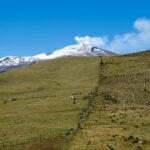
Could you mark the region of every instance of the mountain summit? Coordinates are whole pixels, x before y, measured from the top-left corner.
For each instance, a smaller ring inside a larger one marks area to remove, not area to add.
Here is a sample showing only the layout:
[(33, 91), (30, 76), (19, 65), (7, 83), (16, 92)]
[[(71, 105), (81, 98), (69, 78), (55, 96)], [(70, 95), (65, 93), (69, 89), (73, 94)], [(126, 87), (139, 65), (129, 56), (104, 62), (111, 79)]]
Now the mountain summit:
[(9, 70), (13, 68), (16, 68), (21, 67), (35, 63), (46, 60), (58, 58), (70, 56), (104, 56), (117, 55), (116, 53), (109, 51), (101, 49), (100, 48), (84, 44), (78, 44), (80, 45), (75, 45), (67, 46), (62, 49), (57, 50), (55, 51), (51, 54), (47, 53), (47, 54), (45, 53), (33, 56), (18, 57), (16, 56), (8, 56), (0, 59), (0, 72), (4, 72)]

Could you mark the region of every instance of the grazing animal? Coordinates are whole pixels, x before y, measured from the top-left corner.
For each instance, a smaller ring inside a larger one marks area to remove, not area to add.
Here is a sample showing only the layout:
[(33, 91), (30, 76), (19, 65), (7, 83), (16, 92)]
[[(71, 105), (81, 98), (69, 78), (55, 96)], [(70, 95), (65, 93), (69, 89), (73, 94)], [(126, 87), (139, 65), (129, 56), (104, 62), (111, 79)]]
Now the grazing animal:
[(10, 98), (9, 101), (16, 101), (16, 99), (14, 98)]
[(73, 103), (74, 105), (76, 103), (77, 97), (73, 96), (72, 94), (70, 97), (70, 99)]
[(47, 100), (50, 100), (50, 97), (48, 97)]

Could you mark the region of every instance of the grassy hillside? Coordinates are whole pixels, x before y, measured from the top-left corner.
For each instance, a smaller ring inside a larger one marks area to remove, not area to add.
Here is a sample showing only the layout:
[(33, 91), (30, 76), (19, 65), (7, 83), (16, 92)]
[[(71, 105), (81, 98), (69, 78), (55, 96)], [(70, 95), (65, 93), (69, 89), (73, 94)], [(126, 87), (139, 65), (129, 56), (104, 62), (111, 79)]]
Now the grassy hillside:
[[(99, 58), (75, 58), (71, 57), (47, 61), (20, 69), (15, 69), (5, 73), (0, 73), (0, 149), (5, 150), (35, 150), (62, 149), (66, 138), (71, 131), (77, 128), (77, 124), (80, 119), (79, 129), (73, 139), (69, 137), (70, 143), (67, 145), (69, 150), (121, 150), (149, 150), (150, 144), (150, 61), (150, 51), (143, 52), (122, 56), (104, 57), (104, 65), (99, 64)], [(69, 98), (69, 96), (73, 94), (78, 97), (75, 105)], [(87, 108), (82, 115), (81, 114), (84, 108)]]
[(81, 127), (70, 146), (69, 149), (74, 150), (150, 150), (150, 51), (149, 51), (124, 56), (108, 57), (104, 58), (105, 64), (99, 66), (99, 81), (96, 89), (92, 99), (90, 99), (92, 102), (90, 109), (90, 115), (85, 117), (87, 117), (87, 121), (83, 123)]
[[(86, 107), (87, 103), (83, 98), (96, 85), (98, 77), (98, 58), (72, 58), (68, 58), (58, 59), (40, 63), (20, 69), (15, 69), (11, 71), (4, 73), (0, 73), (0, 149), (10, 150), (25, 149), (27, 150), (32, 149), (36, 150), (57, 149), (61, 149), (64, 143), (64, 138), (70, 129), (76, 127), (82, 110)], [(69, 96), (73, 94), (77, 96), (77, 103), (73, 104), (69, 97)]]

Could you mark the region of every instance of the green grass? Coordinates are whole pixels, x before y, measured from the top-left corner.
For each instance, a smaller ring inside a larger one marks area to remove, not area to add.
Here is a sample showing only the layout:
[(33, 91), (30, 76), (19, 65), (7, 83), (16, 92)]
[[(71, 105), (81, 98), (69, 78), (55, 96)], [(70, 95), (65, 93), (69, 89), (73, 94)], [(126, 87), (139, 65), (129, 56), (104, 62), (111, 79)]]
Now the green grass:
[(69, 149), (74, 150), (137, 150), (150, 150), (150, 66), (150, 51), (148, 51), (130, 55), (110, 57), (104, 57), (105, 64), (100, 67), (99, 80), (97, 85), (98, 91), (95, 92), (97, 96), (93, 98), (92, 112), (91, 112), (83, 126), (78, 132), (73, 141), (70, 145)]
[[(98, 58), (71, 58), (66, 58), (58, 59), (40, 63), (20, 69), (15, 69), (5, 73), (0, 73), (0, 149), (10, 150), (25, 149), (35, 149), (37, 150), (48, 149), (54, 145), (55, 149), (59, 149), (63, 147), (65, 137), (67, 133), (70, 129), (75, 127), (80, 117), (81, 111), (87, 106), (87, 101), (82, 98), (89, 93), (97, 83), (98, 75)], [(74, 104), (69, 100), (69, 96), (74, 93), (77, 97), (77, 102), (78, 103)], [(17, 101), (9, 101), (10, 98), (15, 98)], [(51, 142), (51, 141), (55, 140), (56, 144)], [(46, 99), (50, 97), (50, 100)], [(4, 149), (3, 146), (3, 141), (4, 143)], [(60, 143), (57, 141), (62, 141)]]
[[(77, 122), (81, 121), (81, 128), (78, 130), (73, 139), (71, 137), (68, 147), (69, 150), (107, 150), (111, 149), (118, 150), (149, 150), (150, 144), (150, 59), (150, 51), (140, 52), (140, 53), (121, 56), (104, 57), (104, 65), (99, 66), (99, 58), (94, 57), (90, 58), (80, 57), (82, 58), (73, 57), (58, 59), (40, 63), (20, 69), (15, 69), (5, 73), (0, 73), (0, 149), (9, 150), (37, 150), (62, 149), (69, 131), (77, 126)], [(88, 107), (90, 111), (81, 119), (81, 114), (87, 106), (88, 101), (91, 101), (91, 106)], [(77, 96), (77, 103), (73, 104), (68, 98), (73, 94)], [(15, 98), (17, 101), (9, 101), (10, 98)], [(3, 149), (3, 141), (5, 147)]]

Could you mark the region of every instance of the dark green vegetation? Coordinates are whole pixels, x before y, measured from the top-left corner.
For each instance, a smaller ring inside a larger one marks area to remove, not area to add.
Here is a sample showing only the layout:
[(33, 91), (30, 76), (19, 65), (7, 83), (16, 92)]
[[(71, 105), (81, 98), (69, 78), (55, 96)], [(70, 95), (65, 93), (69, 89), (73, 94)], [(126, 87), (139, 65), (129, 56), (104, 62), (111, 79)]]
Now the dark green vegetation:
[[(97, 83), (98, 76), (98, 58), (62, 58), (64, 59), (49, 60), (51, 61), (44, 62), (20, 69), (16, 69), (5, 73), (0, 73), (0, 149), (10, 150), (23, 149), (43, 150), (50, 149), (62, 149), (66, 135), (71, 128), (75, 128), (79, 119), (81, 113), (83, 109), (87, 106), (87, 101), (82, 98), (89, 93)], [(69, 96), (73, 94), (78, 98), (76, 104), (73, 104), (69, 97)]]
[(74, 150), (112, 150), (150, 150), (150, 51), (149, 51), (123, 56), (109, 57), (105, 57), (104, 60), (105, 63), (99, 67), (99, 81), (96, 90), (94, 90), (95, 94), (93, 98), (91, 107), (89, 108), (91, 112), (86, 121), (85, 121), (72, 142), (69, 149)]

